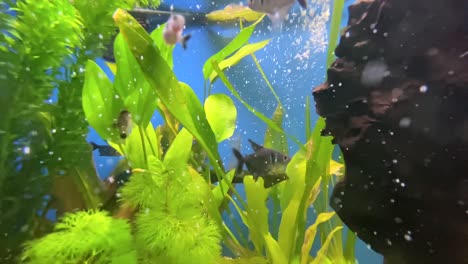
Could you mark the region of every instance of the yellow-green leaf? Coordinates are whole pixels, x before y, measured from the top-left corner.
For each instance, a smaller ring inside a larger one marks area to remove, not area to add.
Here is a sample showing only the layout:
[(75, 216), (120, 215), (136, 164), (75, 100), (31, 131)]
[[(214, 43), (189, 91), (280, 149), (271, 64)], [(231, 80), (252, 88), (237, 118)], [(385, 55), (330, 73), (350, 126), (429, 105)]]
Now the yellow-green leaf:
[(247, 20), (245, 21), (251, 22), (255, 21), (262, 17), (263, 13), (256, 12), (246, 6), (237, 5), (233, 4), (228, 4), (224, 9), (220, 10), (216, 10), (209, 13), (206, 16), (209, 21), (224, 22), (236, 22), (240, 19)]
[(167, 168), (173, 170), (179, 169), (183, 169), (183, 164), (186, 164), (188, 159), (190, 155), (192, 144), (192, 136), (189, 131), (188, 132), (184, 127), (178, 134), (170, 146), (164, 158), (164, 163)]
[(237, 114), (237, 110), (232, 100), (229, 96), (222, 94), (211, 94), (206, 100), (204, 106), (206, 114), (207, 119), (215, 135), (217, 142), (220, 142), (232, 136), (235, 130)]
[(101, 68), (94, 61), (88, 61), (86, 65), (86, 72), (82, 96), (82, 103), (85, 116), (88, 122), (104, 140), (116, 140), (120, 137), (117, 129), (113, 129), (113, 125), (123, 107), (123, 103), (118, 96), (116, 98), (116, 93), (111, 82)]
[(318, 215), (316, 220), (313, 225), (310, 226), (307, 230), (304, 238), (304, 242), (302, 246), (302, 251), (301, 264), (307, 264), (310, 252), (311, 249), (314, 242), (317, 231), (318, 225), (327, 221), (331, 219), (335, 214), (335, 212), (331, 212), (327, 213), (322, 213)]
[(311, 264), (321, 264), (325, 261), (327, 257), (326, 257), (330, 243), (334, 237), (335, 234), (342, 229), (343, 229), (343, 226), (338, 226), (331, 231), (333, 232), (330, 232), (322, 246), (317, 254), (317, 257), (313, 260)]
[[(251, 44), (247, 44), (243, 46), (238, 50), (231, 56), (230, 57), (219, 62), (219, 68), (222, 70), (233, 66), (237, 64), (240, 60), (249, 55), (263, 48), (269, 43), (270, 39)], [(212, 71), (212, 72), (209, 77), (211, 84), (218, 76), (218, 75), (216, 71)]]
[(263, 16), (251, 25), (241, 30), (231, 42), (218, 52), (210, 57), (205, 63), (202, 70), (203, 71), (204, 79), (206, 79), (210, 76), (213, 71), (213, 64), (212, 66), (213, 61), (219, 62), (235, 51), (242, 47), (248, 40), (252, 34), (257, 24), (262, 20), (264, 16)]
[(268, 196), (268, 189), (264, 189), (264, 183), (263, 178), (259, 177), (256, 182), (251, 175), (244, 178), (244, 185), (246, 194), (247, 202), (247, 217), (249, 229), (249, 234), (252, 241), (256, 248), (257, 252), (263, 252), (264, 243), (263, 238), (268, 232), (268, 210), (266, 206), (266, 200)]

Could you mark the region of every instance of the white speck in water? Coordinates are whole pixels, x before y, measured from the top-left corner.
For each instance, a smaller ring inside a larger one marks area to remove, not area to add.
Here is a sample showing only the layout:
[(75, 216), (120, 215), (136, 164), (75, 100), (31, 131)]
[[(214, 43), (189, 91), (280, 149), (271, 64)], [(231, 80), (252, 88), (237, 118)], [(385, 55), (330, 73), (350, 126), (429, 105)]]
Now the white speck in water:
[(452, 70), (451, 69), (448, 73), (449, 75), (453, 75), (455, 72)]
[(393, 164), (397, 164), (398, 162), (398, 160), (397, 159), (393, 159), (392, 162)]
[(404, 237), (406, 241), (412, 241), (412, 239), (411, 235), (407, 234), (405, 234)]
[(386, 239), (386, 243), (390, 246), (392, 246), (392, 243), (390, 239)]
[(386, 32), (382, 34), (384, 35), (382, 36), (387, 37), (388, 36), (388, 32)]
[(55, 134), (57, 130), (55, 128), (51, 130), (52, 134)]
[(392, 197), (390, 200), (391, 203), (395, 203), (395, 201)]
[(350, 37), (350, 33), (348, 30), (345, 34), (345, 38), (349, 38)]
[(31, 150), (29, 146), (27, 146), (23, 148), (23, 153), (27, 155), (30, 154)]
[(428, 91), (428, 87), (426, 85), (422, 85), (422, 87), (421, 85), (419, 89), (421, 93), (426, 93)]
[(384, 78), (390, 75), (390, 72), (386, 63), (382, 60), (371, 60), (366, 63), (362, 72), (361, 77), (361, 83), (365, 86), (369, 87), (370, 86), (376, 86), (380, 84)]
[(48, 153), (49, 155), (53, 155), (55, 153), (53, 151), (49, 151)]
[(379, 31), (378, 30), (374, 28), (372, 31), (373, 34), (375, 34)]
[(395, 217), (394, 219), (395, 223), (398, 223), (399, 224), (403, 222), (403, 220), (399, 217)]
[(404, 182), (403, 181), (400, 185), (402, 186), (400, 187), (405, 187), (406, 186)]
[(399, 123), (400, 127), (405, 128), (409, 127), (411, 124), (411, 118), (407, 117), (403, 117), (400, 121)]

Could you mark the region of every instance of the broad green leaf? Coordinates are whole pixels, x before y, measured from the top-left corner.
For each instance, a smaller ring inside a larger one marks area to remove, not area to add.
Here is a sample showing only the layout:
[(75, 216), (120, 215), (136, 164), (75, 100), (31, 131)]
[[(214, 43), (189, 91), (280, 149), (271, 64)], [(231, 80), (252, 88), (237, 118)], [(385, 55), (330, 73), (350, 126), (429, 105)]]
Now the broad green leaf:
[(289, 177), (289, 179), (284, 185), (280, 203), (283, 213), (279, 229), (278, 242), (288, 260), (291, 260), (294, 248), (297, 242), (298, 242), (296, 232), (304, 232), (297, 229), (298, 214), (301, 210), (305, 210), (305, 208), (301, 208), (301, 201), (304, 195), (305, 186), (306, 154), (304, 150), (299, 150), (292, 158), (287, 167), (286, 172)]
[(345, 243), (344, 256), (345, 259), (347, 263), (356, 263), (355, 254), (355, 245), (357, 237), (355, 233), (352, 230), (348, 229), (347, 234), (347, 238)]
[(116, 60), (117, 68), (114, 85), (119, 95), (123, 100), (126, 107), (132, 115), (133, 122), (144, 127), (148, 124), (157, 106), (156, 95), (145, 78), (141, 69), (121, 34), (118, 34), (114, 43), (114, 52)]
[(113, 127), (115, 121), (118, 117), (119, 113), (123, 110), (123, 103), (116, 95), (111, 82), (101, 68), (94, 61), (88, 61), (86, 65), (86, 72), (82, 98), (83, 109), (88, 122), (97, 132), (103, 139), (108, 140), (118, 141), (119, 137), (118, 130)]
[(178, 167), (182, 166), (182, 164), (186, 164), (190, 155), (192, 144), (192, 135), (186, 129), (182, 129), (178, 134), (175, 139), (172, 143), (167, 152), (164, 158), (164, 163), (166, 168), (174, 170), (179, 169)]
[(237, 110), (233, 102), (229, 96), (222, 94), (212, 94), (207, 98), (205, 102), (204, 107), (206, 114), (207, 119), (215, 135), (217, 142), (220, 142), (232, 136), (234, 132), (236, 126)]
[(289, 263), (286, 256), (284, 254), (282, 249), (276, 240), (272, 237), (270, 233), (267, 233), (264, 237), (268, 257), (270, 260), (272, 264), (280, 264)]
[[(251, 44), (247, 44), (243, 46), (238, 50), (231, 56), (230, 57), (219, 62), (219, 67), (222, 71), (223, 69), (231, 67), (235, 65), (241, 60), (245, 57), (263, 48), (268, 44), (270, 40), (269, 39), (263, 41)], [(216, 72), (214, 71), (213, 70), (209, 77), (211, 83), (215, 82), (214, 81), (218, 76)]]
[(268, 222), (268, 210), (266, 206), (266, 201), (268, 197), (268, 189), (264, 189), (264, 183), (263, 178), (259, 177), (257, 181), (254, 180), (252, 176), (244, 177), (244, 184), (247, 202), (247, 212), (248, 218), (249, 235), (252, 241), (255, 246), (257, 252), (263, 252), (264, 243), (263, 238), (269, 231)]
[(173, 50), (175, 46), (176, 45), (168, 45), (164, 40), (163, 35), (163, 31), (166, 25), (166, 23), (159, 25), (150, 35), (150, 36), (156, 44), (159, 50), (162, 57), (167, 63), (172, 70), (173, 68)]
[(135, 124), (133, 125), (132, 130), (129, 136), (125, 139), (124, 144), (119, 145), (119, 143), (111, 141), (108, 142), (110, 146), (111, 146), (117, 150), (123, 155), (124, 155), (129, 162), (131, 167), (136, 168), (147, 169), (147, 162), (145, 157), (152, 155), (159, 158), (159, 147), (156, 140), (154, 129), (152, 123), (148, 123), (148, 124), (145, 130), (142, 127)]
[(224, 175), (215, 137), (206, 118), (203, 108), (195, 93), (186, 85), (180, 85), (167, 63), (161, 55), (159, 50), (153, 43), (152, 39), (135, 19), (122, 9), (119, 9), (115, 12), (113, 17), (129, 47), (144, 73), (147, 80), (156, 93), (158, 97), (168, 110), (197, 139), (206, 151), (213, 166), (219, 176)]
[[(281, 211), (280, 201), (285, 184), (277, 184), (271, 188), (270, 195), (273, 205), (273, 210), (274, 212), (271, 217), (272, 219), (272, 229), (273, 235), (277, 235), (278, 230), (281, 217), (280, 213), (276, 213)], [(283, 153), (288, 154), (288, 150), (287, 141), (286, 137), (282, 134), (274, 130), (267, 126), (264, 142), (265, 147), (277, 150)], [(283, 108), (279, 103), (272, 117), (272, 121), (276, 124), (282, 129), (283, 117)]]
[(326, 259), (328, 248), (335, 234), (342, 229), (343, 229), (343, 226), (337, 226), (330, 232), (322, 246), (317, 254), (317, 257), (313, 260), (311, 264), (323, 264)]
[(311, 115), (311, 109), (310, 100), (310, 96), (306, 96), (305, 116), (305, 123), (306, 131), (305, 129), (306, 139), (308, 139), (310, 138), (312, 134)]
[(329, 174), (332, 175), (341, 175), (340, 171), (344, 168), (344, 164), (337, 162), (333, 160), (330, 161), (329, 170)]
[(251, 22), (256, 21), (264, 15), (262, 13), (256, 12), (246, 6), (237, 5), (233, 4), (228, 4), (224, 9), (220, 10), (216, 10), (209, 13), (206, 16), (209, 21), (224, 22), (236, 22), (240, 19), (247, 20), (245, 21)]
[(254, 30), (256, 26), (264, 17), (264, 14), (261, 18), (251, 25), (241, 30), (231, 42), (218, 52), (210, 57), (204, 64), (203, 71), (204, 79), (208, 79), (213, 71), (212, 61), (221, 61), (229, 55), (240, 48), (246, 43), (247, 43)]
[[(288, 154), (288, 149), (287, 140), (284, 134), (280, 133), (269, 127), (268, 127), (266, 131), (264, 142), (264, 146), (268, 148), (271, 148), (281, 152), (285, 154)], [(278, 127), (282, 128), (283, 118), (284, 113), (282, 105), (278, 105), (274, 113), (273, 112), (272, 120)]]
[[(228, 195), (227, 193), (229, 189), (229, 185), (232, 181), (235, 175), (235, 170), (230, 170), (226, 175), (225, 179), (221, 180), (220, 184), (219, 184), (213, 188), (212, 192), (214, 197), (214, 202), (217, 206), (217, 208), (219, 208), (223, 202), (225, 197)], [(229, 184), (226, 182), (229, 181)]]
[(322, 213), (318, 215), (316, 220), (313, 225), (310, 226), (307, 230), (305, 236), (304, 242), (302, 246), (302, 251), (301, 264), (307, 264), (310, 252), (316, 236), (318, 225), (325, 222), (329, 221), (335, 214), (335, 212), (331, 212), (327, 213)]
[(343, 12), (344, 4), (344, 0), (335, 0), (333, 5), (333, 9), (332, 16), (330, 24), (330, 36), (328, 44), (327, 59), (326, 63), (327, 69), (330, 67), (333, 62), (335, 58), (334, 51), (336, 47), (338, 42), (338, 38), (340, 34), (340, 28), (341, 20)]

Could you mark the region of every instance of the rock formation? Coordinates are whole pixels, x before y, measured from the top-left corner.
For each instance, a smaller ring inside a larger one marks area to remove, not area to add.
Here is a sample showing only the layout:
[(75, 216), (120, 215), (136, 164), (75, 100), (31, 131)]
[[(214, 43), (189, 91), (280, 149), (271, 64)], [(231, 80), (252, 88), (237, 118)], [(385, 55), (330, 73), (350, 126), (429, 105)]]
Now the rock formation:
[(323, 135), (331, 135), (343, 152), (346, 168), (344, 180), (335, 186), (330, 203), (341, 219), (364, 241), (384, 256), (384, 263), (468, 263), (468, 0), (360, 0), (349, 7), (350, 18), (335, 51), (337, 58), (328, 70), (328, 81), (313, 90), (317, 113), (327, 119)]

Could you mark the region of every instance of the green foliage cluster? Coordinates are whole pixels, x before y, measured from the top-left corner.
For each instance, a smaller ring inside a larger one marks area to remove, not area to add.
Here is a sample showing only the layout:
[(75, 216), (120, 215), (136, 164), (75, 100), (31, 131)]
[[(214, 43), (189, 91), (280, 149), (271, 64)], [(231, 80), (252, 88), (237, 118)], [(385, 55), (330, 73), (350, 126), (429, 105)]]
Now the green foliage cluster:
[(87, 212), (83, 211), (71, 214), (66, 214), (59, 222), (55, 224), (54, 232), (38, 240), (26, 243), (26, 249), (23, 255), (23, 263), (103, 263), (107, 262), (116, 263), (136, 263), (136, 252), (130, 230), (130, 227), (125, 220), (112, 218), (106, 213), (92, 210)]
[[(26, 239), (41, 236), (51, 230), (52, 224), (45, 216), (50, 209), (57, 209), (59, 215), (74, 209), (95, 208), (101, 203), (103, 188), (96, 174), (91, 157), (91, 149), (85, 139), (88, 129), (82, 109), (81, 96), (85, 72), (84, 63), (88, 60), (101, 56), (115, 29), (112, 14), (117, 7), (130, 8), (139, 1), (121, 0), (117, 1), (19, 0), (17, 1), (3, 1), (0, 5), (0, 84), (0, 103), (2, 110), (0, 117), (0, 209), (2, 213), (0, 225), (0, 231), (3, 235), (0, 239), (0, 262), (13, 261), (18, 254), (20, 243)], [(48, 100), (56, 88), (58, 92), (58, 102), (52, 103)], [(158, 0), (151, 3), (158, 4)]]
[[(133, 169), (131, 178), (119, 191), (119, 207), (113, 217), (102, 211), (82, 211), (64, 216), (51, 234), (25, 244), (24, 261), (34, 263), (272, 263), (354, 263), (354, 234), (348, 233), (345, 244), (342, 238), (343, 225), (327, 204), (329, 185), (333, 185), (335, 175), (339, 175), (344, 165), (330, 159), (333, 149), (332, 140), (319, 136), (325, 122), (320, 118), (314, 130), (308, 122), (305, 129), (308, 141), (304, 144), (282, 130), (283, 108), (254, 53), (269, 44), (269, 40), (249, 44), (250, 37), (264, 16), (245, 28), (241, 23), (241, 31), (227, 46), (207, 60), (203, 68), (203, 74), (206, 81), (206, 101), (202, 103), (189, 85), (178, 81), (173, 71), (172, 53), (173, 47), (165, 44), (162, 38), (162, 26), (149, 34), (125, 10), (116, 8), (136, 5), (135, 1), (95, 1), (73, 0), (81, 36), (75, 46), (82, 49), (73, 50), (74, 60), (66, 66), (66, 79), (59, 84), (59, 109), (79, 114), (112, 146), (120, 152)], [(286, 139), (293, 139), (301, 149), (294, 154), (286, 170), (289, 180), (266, 189), (261, 178), (256, 181), (249, 175), (244, 178), (245, 198), (241, 197), (231, 183), (235, 172), (225, 170), (218, 152), (218, 144), (233, 135), (238, 112), (229, 96), (211, 93), (211, 85), (219, 79), (243, 105), (268, 126), (264, 146), (283, 151), (287, 150)], [(271, 119), (257, 111), (241, 98), (224, 70), (235, 65), (247, 56), (251, 57), (277, 100), (279, 105)], [(101, 187), (100, 183), (93, 183), (92, 172), (83, 169), (84, 164), (70, 162), (65, 164), (75, 164), (75, 182), (79, 182), (85, 201), (83, 208), (98, 208), (101, 200), (95, 194), (96, 186)], [(116, 66), (114, 82), (110, 81), (103, 71), (92, 59), (100, 54), (107, 40), (111, 39), (112, 22), (116, 24), (120, 32), (113, 43)], [(122, 139), (114, 123), (123, 109), (132, 113), (133, 125), (128, 138)], [(228, 228), (220, 217), (224, 211), (239, 215), (241, 220), (235, 222), (235, 226), (247, 226), (252, 248), (243, 233), (235, 228)], [(47, 116), (52, 125), (59, 123), (66, 129), (73, 128), (83, 132), (83, 127), (68, 123), (73, 114), (63, 119), (50, 110)], [(51, 136), (58, 152), (71, 150), (62, 144), (73, 140), (64, 132), (63, 137)], [(149, 121), (156, 110), (166, 121), (155, 129)], [(313, 225), (307, 226), (307, 212), (312, 205), (316, 210), (317, 216)], [(221, 245), (225, 245), (238, 258), (230, 259), (221, 256)], [(333, 17), (332, 35), (338, 35), (339, 15)], [(219, 179), (220, 185), (211, 186), (208, 181), (213, 171)], [(270, 212), (265, 204), (269, 199), (280, 214)], [(311, 249), (316, 240), (322, 247), (311, 256)], [(342, 0), (337, 0), (334, 12), (341, 13)], [(221, 118), (215, 113), (223, 108), (229, 118)], [(310, 121), (310, 104), (307, 100), (306, 117)], [(228, 210), (227, 203), (234, 205), (235, 213)], [(127, 217), (127, 222), (114, 217)], [(77, 95), (83, 96), (81, 103)], [(80, 110), (75, 112), (78, 102)]]

